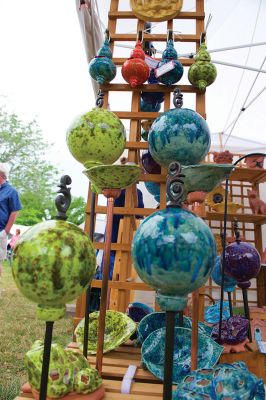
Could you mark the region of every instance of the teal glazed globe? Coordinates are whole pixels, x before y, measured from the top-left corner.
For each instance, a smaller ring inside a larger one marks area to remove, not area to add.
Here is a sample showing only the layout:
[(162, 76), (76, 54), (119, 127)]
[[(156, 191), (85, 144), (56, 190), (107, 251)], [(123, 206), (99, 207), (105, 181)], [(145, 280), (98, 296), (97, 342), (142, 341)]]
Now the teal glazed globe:
[(116, 75), (116, 66), (112, 60), (112, 53), (110, 48), (108, 39), (105, 39), (104, 43), (102, 47), (98, 52), (97, 56), (89, 62), (89, 72), (91, 77), (101, 85), (110, 83), (115, 77)]
[(15, 248), (12, 269), (13, 277), (18, 288), (26, 298), (38, 304), (37, 313), (37, 318), (48, 321), (54, 321), (64, 316), (66, 303), (75, 300), (86, 289), (93, 277), (96, 267), (95, 251), (90, 239), (80, 228), (73, 224), (65, 221), (53, 220), (49, 220), (35, 225), (26, 231), (19, 240)]
[(178, 208), (168, 208), (156, 212), (145, 219), (136, 232), (132, 245), (132, 254), (135, 267), (141, 279), (147, 284), (157, 291), (157, 301), (162, 310), (168, 310), (177, 311), (182, 310), (186, 305), (188, 294), (205, 284), (215, 263), (216, 257), (216, 243), (210, 228), (205, 224), (203, 220), (189, 211)]
[(89, 112), (77, 118), (70, 127), (67, 132), (67, 144), (70, 151), (74, 158), (88, 168), (98, 165), (111, 164), (117, 160), (122, 154), (124, 150), (126, 139), (125, 129), (120, 119), (112, 112), (105, 109), (96, 107)]
[(197, 164), (204, 159), (208, 152), (211, 144), (210, 133), (207, 123), (198, 113), (190, 109), (182, 108), (176, 108), (163, 113), (155, 120), (150, 129), (148, 138), (149, 146), (149, 150), (153, 158), (162, 166), (168, 167), (171, 162), (177, 161), (183, 165), (192, 165)]

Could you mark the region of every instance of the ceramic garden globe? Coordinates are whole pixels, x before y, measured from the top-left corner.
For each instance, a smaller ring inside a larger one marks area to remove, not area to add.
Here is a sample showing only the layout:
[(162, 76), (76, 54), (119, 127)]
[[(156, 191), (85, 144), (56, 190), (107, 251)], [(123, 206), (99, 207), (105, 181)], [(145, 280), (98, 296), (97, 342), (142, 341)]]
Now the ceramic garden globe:
[(100, 108), (94, 108), (93, 110), (77, 118), (68, 129), (67, 136), (67, 144), (70, 151), (74, 158), (83, 164), (87, 168), (104, 164), (111, 164), (117, 160), (120, 157), (124, 150), (126, 138), (125, 128), (119, 118), (113, 112)]
[(210, 132), (206, 121), (196, 112), (190, 109), (182, 108), (175, 108), (161, 114), (153, 123), (149, 132), (148, 140), (149, 144), (149, 150), (153, 158), (162, 166), (168, 167), (171, 162), (176, 161), (183, 165), (192, 165), (197, 164), (204, 159), (209, 150), (211, 141), (210, 138)]
[(243, 289), (247, 289), (251, 284), (250, 279), (255, 278), (258, 274), (260, 270), (261, 266), (261, 261), (260, 256), (258, 252), (254, 246), (246, 242), (238, 241), (230, 244), (225, 248), (225, 273), (232, 277), (232, 278), (236, 279), (238, 286)]
[[(219, 286), (221, 286), (222, 278), (222, 276), (221, 271), (222, 273), (221, 267), (222, 269), (221, 262), (221, 256), (217, 256), (216, 259), (215, 265), (212, 271), (211, 277), (215, 283)], [(235, 279), (226, 274), (224, 276), (224, 290), (228, 292), (233, 292), (237, 283)]]
[(42, 320), (51, 321), (57, 320), (63, 316), (65, 311), (65, 304), (75, 299), (86, 289), (94, 275), (96, 267), (95, 251), (89, 238), (80, 228), (73, 224), (65, 221), (55, 220), (49, 220), (38, 224), (32, 227), (25, 232), (18, 241), (14, 251), (14, 256), (12, 270), (13, 276), (17, 286), (23, 295), (30, 300), (38, 304), (37, 317)]
[(166, 209), (155, 212), (144, 220), (139, 227), (134, 237), (132, 245), (132, 254), (135, 267), (141, 279), (146, 283), (157, 291), (157, 301), (162, 310), (172, 310), (174, 311), (183, 310), (186, 305), (186, 295), (201, 287), (206, 282), (215, 263), (216, 255), (216, 243), (213, 235), (210, 229), (201, 218), (186, 210), (171, 207)]

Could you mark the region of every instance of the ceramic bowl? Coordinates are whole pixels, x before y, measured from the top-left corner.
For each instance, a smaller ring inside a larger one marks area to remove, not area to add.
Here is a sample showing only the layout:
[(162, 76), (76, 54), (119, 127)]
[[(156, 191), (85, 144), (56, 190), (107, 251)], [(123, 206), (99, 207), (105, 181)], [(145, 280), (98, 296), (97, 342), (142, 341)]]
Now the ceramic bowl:
[[(122, 343), (126, 342), (135, 331), (136, 329), (136, 325), (134, 321), (125, 314), (117, 311), (107, 310), (105, 324), (104, 347), (103, 352), (105, 353), (110, 351), (120, 346)], [(96, 354), (97, 350), (97, 338), (98, 322), (99, 312), (92, 312), (89, 317), (89, 327), (88, 350), (88, 354)], [(80, 349), (83, 349), (84, 327), (84, 319), (82, 319), (76, 327), (75, 332), (77, 343)]]
[(198, 165), (190, 165), (182, 167), (182, 172), (185, 176), (184, 180), (185, 186), (187, 193), (192, 192), (199, 191), (210, 192), (218, 185), (236, 168), (232, 165), (222, 164), (200, 164)]
[(128, 305), (127, 311), (127, 315), (134, 321), (138, 323), (139, 322), (146, 316), (152, 313), (153, 313), (154, 310), (150, 307), (143, 303), (137, 302), (133, 302)]
[(138, 181), (139, 177), (141, 173), (141, 167), (135, 164), (127, 164), (123, 165), (108, 165), (96, 166), (84, 171), (84, 173), (90, 180), (93, 184), (99, 194), (104, 189), (121, 189), (126, 187)]
[[(244, 208), (243, 205), (231, 202), (228, 202), (227, 205), (227, 211), (229, 214), (233, 214), (237, 212), (239, 210)], [(213, 205), (212, 208), (215, 211), (220, 213), (224, 213), (224, 208), (225, 206), (223, 201), (222, 203), (218, 203)]]
[[(138, 331), (137, 329), (138, 337), (139, 341), (143, 343), (150, 334), (156, 330), (161, 328), (165, 328), (166, 322), (166, 316), (165, 312), (153, 312), (142, 319), (138, 326)], [(210, 336), (213, 329), (201, 322), (199, 322), (198, 327), (200, 333), (205, 334)], [(192, 322), (191, 318), (183, 316), (183, 324), (185, 328), (192, 328)], [(178, 313), (175, 318), (175, 328), (180, 326)]]
[(172, 399), (175, 400), (193, 399), (200, 400), (220, 400), (224, 399), (241, 400), (247, 400), (252, 399), (261, 400), (265, 400), (265, 392), (263, 380), (250, 373), (244, 362), (236, 362), (232, 364), (221, 364), (213, 369), (199, 369), (188, 374), (182, 381), (173, 395)]
[[(211, 324), (215, 324), (219, 322), (220, 312), (220, 301), (219, 299), (216, 303), (206, 308), (205, 307), (204, 315), (204, 319), (207, 323)], [(223, 305), (222, 320), (226, 320), (230, 317), (229, 302), (224, 300)]]
[[(142, 360), (146, 368), (160, 380), (164, 379), (165, 340), (165, 328), (161, 328), (153, 332), (147, 337), (142, 346), (141, 352), (142, 356)], [(175, 340), (174, 346), (173, 369), (173, 383), (178, 383), (190, 372), (191, 362), (191, 341), (192, 333), (191, 329), (185, 328), (175, 328), (175, 332), (174, 336)], [(223, 347), (214, 342), (209, 336), (199, 333), (198, 340), (198, 368), (212, 368), (218, 361), (223, 349)]]

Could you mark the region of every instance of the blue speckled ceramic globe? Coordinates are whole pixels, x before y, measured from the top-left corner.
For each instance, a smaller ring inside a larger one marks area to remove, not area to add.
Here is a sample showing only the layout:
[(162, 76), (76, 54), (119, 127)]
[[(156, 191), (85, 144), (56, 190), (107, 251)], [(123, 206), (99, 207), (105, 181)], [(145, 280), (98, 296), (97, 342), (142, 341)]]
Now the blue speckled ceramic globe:
[(106, 84), (110, 82), (115, 78), (116, 74), (116, 66), (112, 60), (112, 53), (109, 44), (108, 40), (106, 39), (103, 45), (98, 52), (97, 56), (89, 62), (89, 72), (91, 77), (100, 84)]
[(157, 291), (157, 300), (162, 310), (181, 310), (185, 307), (187, 294), (192, 292), (203, 285), (207, 280), (214, 265), (216, 257), (216, 243), (210, 228), (205, 224), (203, 220), (189, 211), (178, 208), (166, 208), (168, 209), (158, 211), (147, 217), (139, 227), (135, 235), (132, 245), (132, 254), (135, 267), (141, 279), (146, 283)]
[(190, 165), (197, 164), (204, 159), (209, 150), (211, 141), (210, 138), (210, 132), (206, 121), (196, 112), (190, 109), (176, 108), (163, 113), (155, 120), (150, 129), (148, 138), (149, 146), (149, 150), (153, 158), (162, 166), (168, 167), (169, 164), (174, 161), (178, 161), (183, 165)]
[[(215, 265), (213, 269), (211, 277), (216, 284), (220, 286), (221, 286), (222, 279), (221, 270), (221, 256), (217, 256)], [(228, 292), (233, 292), (237, 283), (235, 279), (225, 274), (224, 277), (224, 290)]]

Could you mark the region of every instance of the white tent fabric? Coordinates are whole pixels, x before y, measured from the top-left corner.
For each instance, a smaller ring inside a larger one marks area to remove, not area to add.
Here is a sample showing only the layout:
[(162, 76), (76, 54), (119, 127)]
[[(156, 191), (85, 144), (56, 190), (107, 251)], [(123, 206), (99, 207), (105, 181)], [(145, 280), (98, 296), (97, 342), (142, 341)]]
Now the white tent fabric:
[[(254, 152), (266, 152), (266, 142), (259, 142), (244, 138), (236, 136), (231, 135), (226, 145), (224, 150), (228, 150), (234, 153), (238, 153), (242, 154)], [(226, 142), (228, 136), (227, 134), (213, 133), (211, 136), (211, 151), (221, 151), (221, 145)]]
[[(100, 20), (97, 11), (95, 0), (83, 0), (85, 1), (76, 0), (76, 8), (79, 21), (87, 58), (88, 63), (94, 58), (97, 52), (102, 45), (103, 41), (103, 35), (102, 30), (100, 26)], [(92, 80), (92, 84), (94, 92), (96, 97), (99, 87), (96, 81)]]

